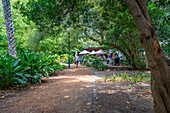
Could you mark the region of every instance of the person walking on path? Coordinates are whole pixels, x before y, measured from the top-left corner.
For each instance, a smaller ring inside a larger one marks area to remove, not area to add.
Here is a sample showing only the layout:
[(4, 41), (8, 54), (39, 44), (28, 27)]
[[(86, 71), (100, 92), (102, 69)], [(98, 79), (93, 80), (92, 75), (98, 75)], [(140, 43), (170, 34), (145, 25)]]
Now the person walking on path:
[(108, 54), (108, 61), (107, 65), (109, 63), (110, 65), (111, 61), (111, 54)]
[(79, 58), (78, 54), (75, 55), (76, 68), (78, 68)]
[(119, 65), (119, 62), (120, 58), (116, 52), (115, 57), (115, 65)]
[(81, 57), (80, 62), (82, 68), (84, 64), (84, 56), (82, 54)]

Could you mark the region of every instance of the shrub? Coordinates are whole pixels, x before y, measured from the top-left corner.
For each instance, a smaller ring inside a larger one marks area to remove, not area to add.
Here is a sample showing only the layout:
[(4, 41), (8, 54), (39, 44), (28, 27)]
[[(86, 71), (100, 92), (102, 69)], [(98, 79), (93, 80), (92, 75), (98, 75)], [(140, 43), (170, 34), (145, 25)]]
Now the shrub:
[(66, 66), (64, 65), (60, 65), (59, 68), (60, 71), (64, 70), (65, 68), (66, 70)]
[[(63, 57), (59, 59), (61, 59), (61, 62), (66, 63), (68, 64), (68, 60), (69, 56), (68, 54), (65, 54), (61, 56)], [(70, 56), (70, 63), (74, 63), (74, 61), (75, 57), (71, 55)]]
[[(37, 52), (23, 52), (19, 54), (18, 53), (18, 58), (16, 59), (11, 56), (5, 55), (0, 55), (0, 87), (2, 88), (6, 88), (15, 84), (27, 85), (28, 82), (35, 83), (39, 82), (41, 83), (42, 76), (47, 77), (49, 77), (50, 73), (56, 72), (54, 71), (60, 68), (58, 67), (60, 66), (57, 59), (58, 57), (47, 54), (49, 53)], [(64, 67), (65, 66), (61, 67), (64, 68)]]
[(20, 71), (21, 66), (17, 64), (20, 62), (20, 59), (16, 59), (11, 56), (1, 55), (0, 56), (0, 87), (2, 87), (6, 88), (6, 86), (12, 86), (14, 84), (15, 80), (16, 79), (14, 79), (16, 75), (15, 73), (19, 71)]
[(104, 70), (108, 68), (106, 65), (104, 65), (103, 61), (101, 59), (94, 57), (96, 56), (91, 55), (90, 57), (86, 56), (84, 57), (85, 61), (84, 64), (88, 67), (92, 66), (96, 69), (100, 70)]

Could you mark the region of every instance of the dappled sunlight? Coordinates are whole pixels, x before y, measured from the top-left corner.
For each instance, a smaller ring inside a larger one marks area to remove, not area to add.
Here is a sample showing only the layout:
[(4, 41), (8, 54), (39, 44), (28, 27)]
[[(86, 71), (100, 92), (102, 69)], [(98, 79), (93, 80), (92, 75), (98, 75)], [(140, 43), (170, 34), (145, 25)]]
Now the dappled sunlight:
[(68, 89), (64, 89), (64, 92), (68, 92), (69, 90)]
[[(101, 91), (99, 90), (98, 93), (108, 93), (108, 94), (113, 94), (113, 93), (121, 93), (124, 92), (124, 93), (131, 92), (134, 90), (130, 89), (130, 87), (129, 86), (116, 86), (114, 85), (112, 88), (107, 89), (108, 85), (105, 86), (98, 86), (99, 89), (104, 89), (104, 90), (102, 90)], [(104, 89), (105, 87), (106, 89)]]
[(65, 95), (64, 98), (69, 98), (71, 96)]
[[(145, 82), (143, 81), (141, 82), (125, 81), (120, 77), (115, 78), (115, 81), (111, 80), (111, 81), (109, 80), (105, 81), (105, 76), (106, 74), (110, 74), (116, 76), (117, 76), (118, 72), (120, 74), (126, 73), (128, 72), (119, 72), (120, 71), (111, 72), (107, 71), (103, 72), (97, 71), (95, 76), (96, 80), (96, 89), (98, 96), (98, 106), (102, 106), (97, 109), (100, 111), (101, 111), (105, 109), (112, 109), (110, 110), (117, 109), (126, 109), (130, 111), (136, 112), (136, 110), (145, 112), (146, 111), (153, 111), (153, 100), (151, 94), (150, 86), (150, 82)], [(129, 74), (136, 74), (140, 72), (138, 72), (129, 72)], [(149, 73), (145, 73), (148, 74), (149, 76)], [(117, 113), (119, 112), (114, 112)]]
[(169, 0), (2, 0), (0, 10), (0, 113), (23, 113), (105, 113), (152, 113), (156, 112), (169, 111), (169, 86), (170, 57), (169, 46), (169, 8), (168, 6)]
[(79, 90), (84, 90), (84, 88), (80, 88)]
[(92, 103), (93, 102), (88, 102), (87, 105), (91, 105)]
[(57, 76), (49, 78), (50, 79), (57, 79), (55, 80), (63, 79), (67, 79), (63, 82), (69, 83), (74, 82), (82, 82), (80, 81), (89, 82), (93, 82), (93, 78), (92, 77), (94, 76), (90, 75), (85, 75), (81, 76), (83, 75), (77, 76), (72, 76), (66, 75), (68, 76)]
[[(107, 108), (114, 109), (126, 109), (131, 111), (136, 112), (136, 110), (143, 111), (143, 112), (148, 111), (148, 110), (153, 111), (153, 104), (151, 94), (149, 89), (149, 85), (147, 85), (143, 83), (136, 83), (134, 87), (130, 87), (128, 83), (124, 82), (116, 82), (111, 83), (111, 82), (104, 84), (100, 83), (97, 83), (98, 104), (103, 107), (99, 107), (99, 110), (103, 110)], [(140, 87), (135, 87), (139, 85), (143, 87), (142, 88), (141, 90)], [(117, 113), (116, 111), (115, 113)]]
[(63, 82), (68, 83), (72, 83), (81, 82), (78, 80), (66, 80)]
[(96, 76), (95, 74), (95, 80), (103, 80), (104, 78), (104, 76)]
[(96, 75), (101, 77), (106, 75), (109, 74), (107, 75), (112, 75), (116, 76), (121, 74), (125, 74), (125, 73), (130, 75), (135, 74), (143, 73), (144, 74), (150, 75), (152, 73), (149, 71), (142, 72), (140, 71), (115, 71), (109, 70), (111, 71), (95, 71)]
[(145, 86), (149, 87), (151, 85), (147, 83), (142, 82), (137, 84), (139, 86)]
[(111, 94), (116, 93), (120, 90), (106, 90), (104, 91), (100, 91), (97, 93), (106, 93)]
[(85, 85), (86, 89), (87, 88), (93, 87), (93, 85)]

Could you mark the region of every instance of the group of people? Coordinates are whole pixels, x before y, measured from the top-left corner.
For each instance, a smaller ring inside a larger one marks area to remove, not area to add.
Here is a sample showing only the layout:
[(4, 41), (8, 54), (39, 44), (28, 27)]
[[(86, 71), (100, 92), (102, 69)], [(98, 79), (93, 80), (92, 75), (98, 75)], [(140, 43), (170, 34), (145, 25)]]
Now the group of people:
[(84, 56), (83, 55), (79, 56), (78, 54), (79, 53), (75, 54), (75, 58), (76, 68), (78, 68), (79, 60), (80, 62), (81, 67), (83, 67), (84, 63)]
[(113, 53), (115, 54), (110, 55), (112, 54), (108, 54), (107, 57), (107, 64), (111, 64), (112, 63), (114, 65), (118, 65), (122, 63), (123, 61), (124, 59), (125, 61), (125, 56), (124, 58), (121, 56), (119, 57), (118, 53)]
[[(125, 56), (124, 58), (121, 56), (119, 57), (118, 53), (113, 53), (115, 54), (108, 54), (107, 56), (102, 54), (98, 56), (95, 55), (95, 57), (98, 57), (108, 62), (107, 63), (107, 64), (111, 64), (112, 63), (114, 65), (118, 65), (122, 63), (125, 59)], [(84, 55), (80, 55), (80, 57), (77, 52), (75, 55), (75, 59), (76, 69), (78, 67), (79, 61), (82, 68), (84, 65)]]

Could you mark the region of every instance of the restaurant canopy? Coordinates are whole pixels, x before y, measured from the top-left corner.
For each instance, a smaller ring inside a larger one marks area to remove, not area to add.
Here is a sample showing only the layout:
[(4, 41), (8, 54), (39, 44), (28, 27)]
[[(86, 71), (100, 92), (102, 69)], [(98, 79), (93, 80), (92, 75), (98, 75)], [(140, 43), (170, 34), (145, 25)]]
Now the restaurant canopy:
[(95, 52), (97, 54), (104, 54), (104, 50), (103, 52), (101, 49)]
[(93, 51), (89, 54), (93, 55), (91, 54), (97, 54), (95, 53), (97, 52)]
[(83, 51), (78, 54), (89, 54), (90, 52), (86, 50), (83, 50)]

